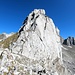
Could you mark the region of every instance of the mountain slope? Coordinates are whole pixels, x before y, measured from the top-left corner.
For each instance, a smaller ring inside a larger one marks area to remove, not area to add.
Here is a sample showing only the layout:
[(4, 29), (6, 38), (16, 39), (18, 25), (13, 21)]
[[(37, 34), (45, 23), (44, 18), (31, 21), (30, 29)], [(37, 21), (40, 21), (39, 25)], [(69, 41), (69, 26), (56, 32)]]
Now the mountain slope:
[(63, 48), (62, 53), (63, 61), (66, 67), (71, 71), (72, 71), (73, 74), (75, 74), (75, 45), (70, 46), (64, 45), (63, 46), (62, 50)]
[(5, 48), (9, 48), (11, 43), (16, 42), (16, 41), (18, 37), (18, 33), (14, 33), (16, 34), (11, 35), (5, 39), (1, 41), (0, 42), (0, 47)]
[[(62, 55), (62, 51), (59, 34), (59, 29), (55, 27), (54, 23), (53, 23), (52, 19), (45, 15), (45, 10), (41, 9), (35, 9), (35, 10), (31, 12), (25, 20), (24, 19), (23, 25), (19, 30), (17, 36), (16, 34), (11, 36), (2, 42), (1, 41), (1, 46), (3, 43), (4, 48), (9, 46), (10, 43), (10, 47), (9, 49), (5, 49), (1, 48), (0, 51), (0, 74), (3, 75), (74, 75), (66, 68), (68, 67), (63, 64)], [(14, 41), (16, 43), (11, 43)]]
[[(62, 75), (68, 75), (70, 74), (71, 75), (69, 72), (68, 74), (68, 69), (67, 71), (66, 69), (63, 65), (62, 62), (63, 64), (62, 59), (62, 52), (61, 45), (60, 41), (59, 32), (58, 28), (56, 28), (51, 18), (50, 18), (45, 15), (45, 11), (43, 10), (38, 9), (40, 10), (35, 9), (37, 10), (32, 11), (29, 15), (24, 21), (23, 25), (19, 30), (19, 37), (16, 42), (16, 44), (12, 46), (12, 52), (18, 54), (22, 55), (30, 59), (30, 60), (34, 60), (37, 61), (38, 66), (36, 66), (38, 72), (45, 70), (47, 72), (44, 74)], [(30, 66), (32, 66), (32, 63), (30, 63)], [(42, 72), (40, 73), (38, 74), (40, 74), (44, 73)], [(39, 65), (38, 63), (39, 61)]]

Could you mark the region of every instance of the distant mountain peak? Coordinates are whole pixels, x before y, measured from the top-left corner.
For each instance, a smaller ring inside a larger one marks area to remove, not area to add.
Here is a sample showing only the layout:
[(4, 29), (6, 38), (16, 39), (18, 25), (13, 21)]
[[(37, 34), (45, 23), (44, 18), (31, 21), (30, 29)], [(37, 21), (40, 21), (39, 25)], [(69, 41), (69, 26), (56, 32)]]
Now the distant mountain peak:
[(75, 38), (71, 36), (68, 37), (68, 38), (64, 40), (63, 44), (66, 45), (70, 46), (75, 45)]
[(0, 34), (0, 41), (4, 40), (9, 37), (13, 35), (14, 34), (16, 34), (12, 32), (12, 33), (9, 34), (5, 33)]

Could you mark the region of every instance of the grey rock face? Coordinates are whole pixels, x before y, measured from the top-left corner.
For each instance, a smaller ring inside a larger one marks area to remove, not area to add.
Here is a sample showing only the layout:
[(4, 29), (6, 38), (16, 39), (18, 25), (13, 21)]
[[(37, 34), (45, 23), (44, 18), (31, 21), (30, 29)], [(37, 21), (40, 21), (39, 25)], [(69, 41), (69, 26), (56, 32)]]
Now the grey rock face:
[(68, 38), (64, 40), (63, 44), (68, 45), (68, 46), (75, 45), (75, 38), (73, 37), (68, 37)]
[(6, 35), (4, 34), (0, 34), (0, 41), (6, 38)]
[(67, 65), (67, 67), (73, 74), (71, 75), (75, 75), (75, 45), (69, 46), (65, 45), (64, 44), (62, 48), (62, 52), (63, 62), (66, 67)]
[(64, 40), (60, 35), (60, 40), (61, 44), (63, 44)]
[[(23, 25), (19, 30), (18, 33), (19, 34), (18, 37), (17, 41), (12, 45), (11, 46), (12, 53), (14, 53), (25, 57), (29, 59), (29, 61), (28, 59), (26, 64), (26, 62), (24, 63), (30, 70), (31, 71), (30, 74), (27, 75), (32, 75), (33, 71), (34, 72), (36, 73), (33, 75), (71, 75), (68, 71), (63, 65), (62, 58), (62, 52), (61, 45), (60, 41), (59, 32), (58, 28), (56, 28), (51, 18), (50, 18), (45, 15), (45, 11), (40, 9), (39, 10), (35, 9), (35, 10), (31, 12), (33, 13), (30, 13), (28, 17), (24, 20)], [(34, 63), (35, 62), (37, 63)]]

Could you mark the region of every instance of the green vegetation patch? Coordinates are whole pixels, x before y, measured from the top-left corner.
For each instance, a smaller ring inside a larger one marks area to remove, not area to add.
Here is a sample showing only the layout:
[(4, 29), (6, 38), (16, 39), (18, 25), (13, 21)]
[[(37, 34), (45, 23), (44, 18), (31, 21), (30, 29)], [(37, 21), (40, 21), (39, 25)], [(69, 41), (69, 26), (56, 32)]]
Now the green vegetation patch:
[(9, 48), (9, 45), (14, 42), (16, 42), (18, 37), (18, 33), (16, 33), (6, 39), (0, 42), (0, 48), (2, 46), (4, 48)]

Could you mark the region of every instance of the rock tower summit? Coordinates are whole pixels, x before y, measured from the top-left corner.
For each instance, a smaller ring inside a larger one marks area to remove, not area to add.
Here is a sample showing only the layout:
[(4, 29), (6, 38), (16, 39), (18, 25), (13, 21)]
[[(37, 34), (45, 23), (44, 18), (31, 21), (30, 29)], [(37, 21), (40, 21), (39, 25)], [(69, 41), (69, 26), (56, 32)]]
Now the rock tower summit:
[(50, 59), (54, 60), (56, 57), (61, 58), (62, 55), (61, 54), (62, 49), (61, 51), (60, 37), (57, 35), (59, 34), (58, 30), (55, 26), (51, 18), (47, 17), (45, 14), (45, 10), (41, 9), (36, 9), (30, 13), (28, 17), (24, 20), (23, 25), (19, 30), (19, 37), (16, 43), (17, 43), (15, 48), (15, 46), (13, 46), (13, 52), (15, 52), (23, 55), (29, 58), (37, 60), (44, 59), (49, 57)]
[(65, 68), (63, 63), (62, 56), (62, 50), (60, 40), (59, 29), (55, 27), (54, 23), (53, 23), (52, 19), (45, 15), (45, 11), (42, 9), (36, 9), (30, 13), (28, 17), (24, 20), (23, 25), (23, 27), (22, 25), (18, 32), (18, 36), (16, 33), (17, 36), (16, 41), (11, 44), (10, 43), (10, 48), (4, 49), (0, 49), (0, 64), (1, 62), (0, 69), (0, 74), (3, 75), (75, 75), (70, 73), (72, 72), (70, 71), (66, 68), (66, 65)]

